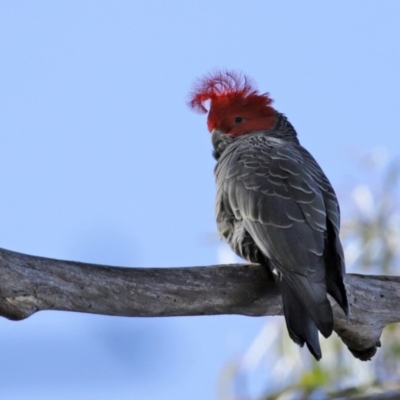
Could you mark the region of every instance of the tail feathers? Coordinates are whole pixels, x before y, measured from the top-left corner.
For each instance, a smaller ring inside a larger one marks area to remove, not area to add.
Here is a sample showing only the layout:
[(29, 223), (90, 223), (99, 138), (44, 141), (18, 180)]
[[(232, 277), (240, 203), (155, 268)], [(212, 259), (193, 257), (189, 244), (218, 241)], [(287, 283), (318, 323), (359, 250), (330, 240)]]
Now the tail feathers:
[(289, 333), (293, 341), (302, 346), (306, 343), (310, 351), (318, 361), (321, 357), (321, 353), (318, 336), (318, 330), (325, 337), (329, 337), (333, 330), (333, 314), (331, 306), (327, 297), (327, 290), (325, 282), (314, 282), (308, 277), (300, 275), (287, 274), (282, 277), (281, 288), (284, 312), (285, 317)]
[(321, 348), (319, 344), (318, 333), (318, 329), (307, 310), (287, 283), (287, 282), (283, 280), (281, 286), (282, 290), (283, 310), (285, 315), (286, 325), (291, 339), (301, 347), (306, 343), (308, 348), (313, 356), (318, 360), (322, 358)]
[(334, 322), (332, 308), (327, 297), (327, 290), (325, 281), (313, 280), (311, 276), (306, 276), (290, 273), (283, 276), (283, 280), (292, 291), (298, 302), (301, 302), (303, 306), (314, 322), (318, 329), (322, 334), (326, 338), (330, 336), (333, 330)]
[(286, 282), (287, 281), (282, 281), (281, 286), (281, 291), (283, 302), (283, 306), (286, 323), (289, 335), (293, 341), (302, 347), (306, 343), (309, 350), (316, 359), (316, 360), (320, 360), (322, 356), (318, 335), (318, 328), (305, 307), (299, 300), (294, 292)]

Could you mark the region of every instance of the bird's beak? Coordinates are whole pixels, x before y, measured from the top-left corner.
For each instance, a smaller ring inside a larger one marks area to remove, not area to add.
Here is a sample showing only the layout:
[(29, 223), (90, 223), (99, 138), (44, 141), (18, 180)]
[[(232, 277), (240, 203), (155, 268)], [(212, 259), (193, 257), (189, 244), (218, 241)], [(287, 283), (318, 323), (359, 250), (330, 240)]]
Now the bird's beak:
[(227, 133), (223, 131), (218, 129), (213, 129), (211, 132), (212, 137), (221, 137), (219, 136), (223, 135)]

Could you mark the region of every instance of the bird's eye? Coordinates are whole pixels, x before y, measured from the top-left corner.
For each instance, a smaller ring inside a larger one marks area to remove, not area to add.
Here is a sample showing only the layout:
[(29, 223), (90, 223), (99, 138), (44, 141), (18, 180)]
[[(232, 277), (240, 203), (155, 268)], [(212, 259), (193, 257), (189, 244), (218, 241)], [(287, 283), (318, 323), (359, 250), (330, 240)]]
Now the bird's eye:
[(241, 123), (243, 121), (243, 117), (238, 116), (236, 117), (235, 118), (235, 123)]

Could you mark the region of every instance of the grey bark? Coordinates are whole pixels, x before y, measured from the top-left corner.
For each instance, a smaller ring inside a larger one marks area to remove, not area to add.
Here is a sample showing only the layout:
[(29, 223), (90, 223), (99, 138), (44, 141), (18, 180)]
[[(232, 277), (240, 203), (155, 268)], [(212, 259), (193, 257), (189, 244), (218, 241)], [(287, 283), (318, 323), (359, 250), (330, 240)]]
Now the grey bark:
[[(21, 320), (40, 310), (60, 310), (120, 316), (136, 316), (140, 317), (236, 314), (251, 316), (282, 315), (282, 305), (278, 286), (266, 269), (259, 265), (238, 264), (175, 268), (122, 268), (43, 258), (0, 249), (0, 315), (12, 320)], [(348, 321), (338, 306), (334, 303), (335, 331), (356, 357), (366, 361), (375, 354), (383, 328), (389, 323), (400, 322), (400, 277), (347, 274), (346, 281), (350, 306), (350, 316)]]

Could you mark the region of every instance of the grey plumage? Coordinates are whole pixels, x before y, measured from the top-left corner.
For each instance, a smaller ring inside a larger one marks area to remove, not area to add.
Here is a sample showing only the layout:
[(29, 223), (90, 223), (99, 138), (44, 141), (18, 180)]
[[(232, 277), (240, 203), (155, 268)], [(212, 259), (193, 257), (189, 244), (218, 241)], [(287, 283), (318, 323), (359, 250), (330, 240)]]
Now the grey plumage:
[(340, 213), (335, 193), (324, 173), (314, 159), (299, 143), (295, 130), (283, 115), (277, 112), (273, 129), (253, 132), (242, 136), (233, 136), (214, 130), (212, 136), (214, 155), (218, 162), (215, 169), (217, 189), (216, 204), (216, 218), (219, 231), (238, 255), (249, 261), (267, 265), (279, 277), (285, 317), (290, 337), (302, 347), (305, 342), (316, 359), (322, 358), (318, 337), (318, 330), (327, 338), (333, 331), (333, 316), (327, 293), (333, 297), (347, 315), (348, 307), (345, 287), (343, 281), (345, 270), (343, 252), (339, 237)]

